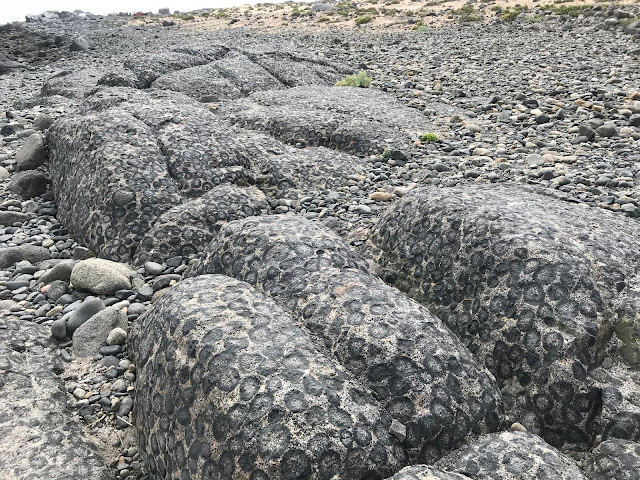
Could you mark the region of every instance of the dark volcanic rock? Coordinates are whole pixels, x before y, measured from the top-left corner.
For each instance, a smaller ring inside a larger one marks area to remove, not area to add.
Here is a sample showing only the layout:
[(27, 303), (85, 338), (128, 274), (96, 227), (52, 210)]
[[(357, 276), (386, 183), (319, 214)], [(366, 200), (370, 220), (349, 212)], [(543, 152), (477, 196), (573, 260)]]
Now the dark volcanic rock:
[(258, 92), (245, 99), (236, 100), (221, 107), (217, 113), (239, 126), (266, 132), (287, 143), (311, 146), (323, 146), (359, 155), (380, 154), (387, 148), (407, 146), (411, 142), (410, 134), (430, 130), (429, 120), (422, 113), (407, 107), (382, 92), (366, 88), (309, 86), (266, 92)]
[(601, 210), (586, 209), (516, 186), (467, 186), (448, 189), (425, 188), (407, 195), (384, 215), (371, 236), (371, 243), (380, 249), (377, 254), (382, 278), (426, 305), (452, 328), (477, 357), (483, 359), (500, 384), (507, 409), (513, 419), (538, 432), (553, 445), (589, 445), (598, 431), (596, 416), (600, 407), (600, 390), (586, 374), (602, 360), (602, 350), (610, 339), (617, 320), (614, 302), (633, 280), (639, 260), (638, 226)]
[(33, 264), (36, 264), (51, 257), (51, 252), (47, 249), (43, 247), (31, 245), (19, 245), (21, 246), (9, 247), (0, 249), (0, 269), (5, 269), (18, 262), (26, 260)]
[(482, 436), (468, 446), (450, 454), (437, 463), (437, 467), (456, 472), (478, 480), (492, 479), (499, 480), (538, 480), (543, 478), (562, 480), (586, 480), (585, 476), (575, 462), (562, 454), (535, 435), (524, 432), (504, 432)]
[(259, 157), (255, 159), (254, 163), (262, 176), (260, 187), (272, 197), (278, 198), (299, 199), (303, 197), (327, 190), (336, 190), (349, 185), (353, 180), (366, 175), (367, 170), (365, 161), (355, 156), (333, 151), (322, 147), (313, 147), (304, 149), (287, 148), (282, 155)]
[(434, 467), (425, 465), (415, 465), (413, 466), (406, 467), (387, 480), (469, 480), (469, 477), (456, 473), (445, 472)]
[(254, 182), (244, 148), (227, 134), (229, 127), (225, 122), (204, 109), (196, 102), (178, 93), (157, 91), (148, 94), (143, 91), (124, 88), (106, 88), (87, 98), (83, 115), (68, 116), (49, 130), (50, 168), (53, 179), (53, 189), (58, 205), (58, 216), (83, 242), (99, 255), (113, 260), (128, 261), (135, 255), (140, 241), (162, 214), (184, 202), (184, 197), (198, 197), (220, 183), (231, 182), (246, 185)]
[(158, 78), (163, 75), (176, 71), (191, 67), (208, 63), (208, 60), (202, 56), (175, 52), (165, 52), (161, 53), (145, 53), (132, 56), (124, 62), (124, 66), (134, 72), (140, 82), (147, 88)]
[(372, 396), (334, 361), (316, 349), (305, 332), (281, 308), (246, 284), (227, 277), (209, 275), (183, 281), (167, 293), (136, 323), (130, 339), (130, 352), (134, 354), (138, 376), (134, 414), (140, 446), (153, 478), (175, 476), (189, 463), (191, 473), (199, 478), (232, 478), (237, 475), (261, 479), (308, 478), (378, 478), (388, 476), (402, 467), (405, 461), (403, 449), (388, 432), (391, 423)]
[(47, 328), (31, 322), (7, 318), (5, 310), (0, 316), (0, 358), (2, 373), (0, 380), (0, 390), (2, 397), (0, 404), (0, 470), (5, 478), (24, 478), (62, 480), (73, 478), (89, 478), (99, 480), (109, 480), (115, 478), (105, 466), (104, 462), (84, 435), (83, 430), (66, 406), (67, 398), (62, 382), (53, 372), (61, 368), (47, 339), (49, 335)]
[(214, 188), (201, 197), (174, 207), (159, 217), (150, 230), (146, 233), (141, 241), (134, 263), (141, 264), (151, 260), (161, 261), (179, 255), (185, 257), (204, 250), (224, 223), (246, 217), (270, 213), (271, 209), (263, 193), (255, 187), (244, 188), (231, 185), (221, 185)]
[(41, 171), (29, 170), (27, 171), (15, 173), (8, 184), (8, 189), (26, 199), (29, 199), (43, 194), (46, 190), (46, 188), (50, 181)]
[(42, 135), (39, 133), (35, 133), (28, 137), (21, 148), (16, 155), (15, 159), (17, 164), (18, 170), (22, 171), (35, 169), (42, 165), (45, 161), (44, 152), (44, 145)]
[(630, 480), (638, 478), (640, 470), (640, 443), (633, 442), (625, 440), (611, 439), (600, 444), (591, 454), (591, 459), (585, 469), (585, 473), (590, 480)]
[(362, 380), (381, 402), (388, 415), (402, 424), (406, 431), (401, 439), (412, 461), (430, 462), (456, 447), (470, 434), (495, 431), (503, 424), (500, 394), (491, 377), (475, 360), (452, 333), (423, 307), (368, 273), (362, 262), (352, 250), (330, 231), (299, 217), (279, 217), (250, 218), (226, 224), (205, 252), (205, 260), (190, 273), (222, 273), (249, 282), (289, 311), (330, 351), (345, 368)]

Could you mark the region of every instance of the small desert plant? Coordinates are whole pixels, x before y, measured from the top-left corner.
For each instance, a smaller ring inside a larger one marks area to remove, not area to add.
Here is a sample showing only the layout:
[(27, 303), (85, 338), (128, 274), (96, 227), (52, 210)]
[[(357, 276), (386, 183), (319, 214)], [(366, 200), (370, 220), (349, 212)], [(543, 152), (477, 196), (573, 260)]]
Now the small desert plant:
[(334, 85), (338, 87), (350, 86), (355, 87), (368, 88), (371, 84), (372, 79), (363, 71), (361, 71), (355, 75), (348, 76), (341, 80)]
[(440, 141), (435, 133), (425, 133), (420, 136), (420, 140), (423, 142), (435, 142)]
[(356, 25), (362, 25), (368, 23), (372, 21), (372, 17), (368, 15), (367, 16), (357, 17), (355, 21)]
[(390, 158), (392, 154), (392, 150), (390, 148), (386, 148), (381, 155), (381, 158), (384, 159), (388, 159)]
[(417, 31), (425, 31), (429, 30), (429, 27), (425, 25), (424, 25), (422, 21), (418, 21), (412, 28), (412, 30)]
[(187, 21), (195, 20), (195, 18), (193, 15), (189, 14), (179, 13), (181, 14), (176, 14), (170, 15), (174, 18), (175, 18)]

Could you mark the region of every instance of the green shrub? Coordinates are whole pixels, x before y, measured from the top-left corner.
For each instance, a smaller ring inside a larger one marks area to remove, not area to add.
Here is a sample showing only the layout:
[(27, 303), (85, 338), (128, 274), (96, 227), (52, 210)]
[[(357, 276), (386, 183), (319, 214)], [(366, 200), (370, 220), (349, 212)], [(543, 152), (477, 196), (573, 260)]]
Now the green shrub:
[(360, 25), (365, 24), (371, 22), (373, 18), (371, 16), (367, 15), (367, 16), (358, 17), (355, 21), (356, 25)]
[(412, 28), (412, 30), (417, 31), (425, 31), (429, 30), (429, 27), (425, 25), (424, 25), (422, 21), (418, 21)]
[(181, 14), (175, 14), (171, 15), (171, 17), (187, 21), (194, 20), (195, 20), (195, 17), (193, 15), (189, 14), (179, 13)]
[(385, 149), (381, 155), (381, 158), (384, 159), (388, 159), (391, 157), (392, 153), (392, 149), (388, 148), (386, 149)]
[(426, 133), (420, 136), (420, 140), (424, 142), (435, 142), (439, 141), (439, 140), (436, 134), (432, 133)]
[(364, 71), (360, 71), (358, 74), (345, 77), (344, 79), (337, 82), (334, 86), (341, 87), (348, 86), (366, 88), (370, 86), (372, 81), (371, 77), (367, 76)]

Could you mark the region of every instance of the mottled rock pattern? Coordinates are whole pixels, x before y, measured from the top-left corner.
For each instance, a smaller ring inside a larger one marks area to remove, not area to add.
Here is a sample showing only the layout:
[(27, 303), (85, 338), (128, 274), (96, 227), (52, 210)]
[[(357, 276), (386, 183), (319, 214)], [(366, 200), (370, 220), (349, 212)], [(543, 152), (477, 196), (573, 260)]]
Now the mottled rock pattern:
[(191, 198), (202, 195), (216, 185), (229, 182), (245, 185), (255, 182), (249, 167), (249, 160), (242, 145), (229, 136), (227, 123), (205, 110), (197, 103), (178, 93), (158, 91), (149, 92), (120, 87), (101, 89), (87, 99), (82, 114), (68, 116), (49, 130), (49, 163), (53, 179), (53, 190), (58, 206), (58, 216), (74, 234), (100, 256), (118, 261), (130, 261), (135, 255), (141, 240), (165, 212)]
[(293, 314), (336, 359), (374, 393), (387, 413), (406, 427), (406, 439), (402, 439), (411, 461), (430, 462), (458, 446), (468, 435), (496, 431), (503, 425), (500, 394), (491, 376), (476, 361), (449, 330), (423, 307), (367, 272), (360, 258), (331, 231), (300, 217), (275, 217), (250, 218), (226, 224), (204, 253), (205, 258), (191, 273), (220, 273), (249, 282)]
[(186, 257), (204, 250), (224, 223), (241, 218), (269, 213), (271, 209), (264, 194), (255, 187), (244, 188), (232, 185), (223, 185), (215, 187), (197, 199), (183, 203), (169, 210), (160, 217), (142, 239), (134, 262), (139, 265), (151, 260), (162, 262), (164, 259), (179, 255)]
[(591, 454), (591, 459), (585, 469), (586, 476), (591, 480), (633, 480), (639, 478), (640, 474), (640, 443), (633, 442), (625, 440), (611, 439), (602, 443), (595, 448)]
[[(482, 359), (497, 378), (512, 419), (541, 434), (551, 444), (559, 447), (565, 444), (589, 445), (597, 431), (595, 417), (599, 409), (600, 391), (586, 374), (602, 360), (602, 351), (611, 337), (616, 318), (613, 302), (636, 274), (640, 254), (636, 224), (600, 210), (588, 210), (516, 186), (467, 186), (448, 189), (422, 189), (407, 195), (384, 215), (371, 236), (371, 243), (380, 249), (377, 253), (382, 278), (426, 305), (449, 325), (478, 358)], [(551, 210), (547, 206), (551, 200), (555, 204)]]
[(124, 66), (133, 72), (146, 89), (159, 77), (168, 73), (203, 64), (208, 63), (207, 59), (199, 55), (175, 52), (164, 52), (160, 53), (145, 53), (133, 55), (124, 62)]
[(0, 312), (0, 395), (3, 399), (0, 403), (0, 473), (3, 478), (24, 478), (62, 480), (73, 478), (90, 478), (98, 480), (109, 480), (115, 478), (104, 465), (104, 461), (86, 439), (81, 427), (66, 407), (67, 398), (62, 382), (53, 372), (61, 370), (51, 344), (47, 341), (48, 333), (46, 327), (8, 317), (6, 310)]
[(525, 432), (503, 432), (483, 436), (467, 447), (451, 453), (436, 464), (438, 468), (462, 474), (475, 480), (493, 479), (498, 480), (536, 480), (544, 478), (562, 480), (586, 480), (585, 476), (575, 462), (567, 457), (535, 435)]
[(400, 148), (410, 143), (411, 135), (419, 132), (430, 131), (428, 118), (421, 113), (405, 106), (381, 91), (363, 88), (343, 87), (308, 86), (275, 91), (257, 92), (246, 98), (227, 103), (218, 109), (218, 113), (236, 125), (268, 133), (286, 143), (310, 146), (322, 146), (358, 155), (381, 154), (387, 148)]
[(299, 200), (300, 198), (327, 190), (338, 190), (353, 183), (353, 179), (363, 178), (367, 171), (366, 165), (363, 160), (355, 156), (333, 151), (323, 147), (312, 147), (304, 149), (287, 148), (285, 154), (261, 158), (257, 158), (254, 163), (262, 176), (260, 186), (271, 197), (293, 199)]
[(461, 474), (446, 472), (431, 466), (423, 465), (415, 465), (413, 466), (406, 467), (388, 479), (386, 480), (467, 480), (470, 478)]
[(138, 378), (134, 413), (141, 450), (145, 455), (153, 478), (172, 478), (182, 471), (195, 478), (229, 478), (242, 477), (259, 479), (330, 478), (334, 477), (348, 479), (386, 477), (404, 465), (404, 450), (388, 433), (390, 423), (373, 397), (334, 361), (317, 350), (306, 333), (281, 308), (246, 284), (227, 277), (206, 275), (183, 281), (163, 296), (135, 325), (129, 345), (135, 356)]
[(59, 96), (74, 99), (81, 99), (96, 86), (98, 81), (104, 73), (104, 71), (92, 68), (73, 71), (64, 70), (56, 73), (47, 79), (44, 83), (41, 90), (41, 96), (46, 97)]

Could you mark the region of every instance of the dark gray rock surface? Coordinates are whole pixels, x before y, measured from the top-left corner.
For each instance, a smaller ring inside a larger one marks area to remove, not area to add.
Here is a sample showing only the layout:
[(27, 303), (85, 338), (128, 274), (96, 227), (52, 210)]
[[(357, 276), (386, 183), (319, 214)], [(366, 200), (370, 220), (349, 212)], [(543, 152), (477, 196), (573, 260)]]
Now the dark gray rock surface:
[(388, 433), (390, 422), (371, 395), (333, 360), (314, 347), (307, 333), (274, 302), (264, 297), (247, 284), (227, 277), (206, 275), (183, 281), (160, 299), (136, 324), (131, 345), (137, 366), (138, 382), (134, 414), (141, 448), (153, 477), (172, 477), (187, 467), (193, 476), (209, 478), (232, 478), (237, 475), (265, 479), (305, 478), (314, 479), (337, 477), (347, 479), (386, 477), (403, 466), (405, 453), (398, 442)]
[(264, 194), (255, 187), (240, 187), (232, 185), (221, 185), (213, 188), (199, 198), (181, 204), (172, 208), (160, 216), (153, 226), (143, 237), (134, 262), (139, 265), (151, 260), (160, 261), (178, 255), (186, 257), (202, 251), (210, 242), (224, 223), (244, 217), (270, 213), (271, 209)]
[(236, 125), (268, 133), (286, 143), (310, 146), (323, 146), (349, 153), (361, 155), (380, 154), (387, 148), (403, 148), (410, 144), (411, 134), (430, 130), (431, 126), (426, 116), (397, 102), (380, 91), (353, 87), (334, 87), (310, 86), (265, 92), (257, 92), (246, 98), (227, 103), (218, 110), (219, 114)]
[(640, 443), (617, 439), (611, 439), (602, 443), (595, 448), (591, 454), (591, 459), (585, 469), (585, 473), (589, 480), (631, 480), (638, 478), (640, 474)]
[(227, 223), (204, 253), (204, 261), (186, 274), (218, 273), (249, 282), (289, 311), (348, 370), (373, 392), (387, 413), (406, 428), (402, 444), (412, 461), (428, 462), (455, 448), (469, 435), (499, 430), (503, 423), (501, 399), (492, 377), (481, 367), (451, 332), (425, 309), (367, 272), (362, 260), (333, 233), (307, 220), (292, 216), (269, 216), (261, 218), (251, 218)]
[(476, 480), (509, 480), (513, 479), (524, 480), (554, 479), (561, 480), (586, 480), (585, 476), (576, 463), (545, 442), (540, 437), (524, 432), (503, 432), (483, 436), (468, 446), (452, 453), (438, 462), (436, 466), (442, 469), (462, 474)]
[(104, 461), (87, 440), (82, 429), (66, 406), (67, 399), (61, 379), (53, 372), (61, 370), (52, 345), (47, 339), (47, 328), (12, 317), (0, 309), (0, 395), (3, 399), (0, 403), (0, 470), (4, 478), (66, 480), (72, 478), (89, 478), (99, 480), (109, 480), (116, 477), (104, 466)]
[[(376, 248), (382, 278), (431, 308), (494, 373), (502, 389), (506, 407), (513, 419), (538, 432), (550, 443), (559, 447), (565, 444), (589, 445), (597, 433), (601, 391), (586, 374), (603, 359), (603, 351), (612, 335), (617, 319), (615, 303), (635, 277), (639, 254), (635, 223), (601, 211), (591, 211), (515, 186), (469, 186), (455, 189), (424, 189), (408, 194), (385, 214), (371, 236), (371, 242)], [(553, 201), (552, 211), (546, 206)]]

